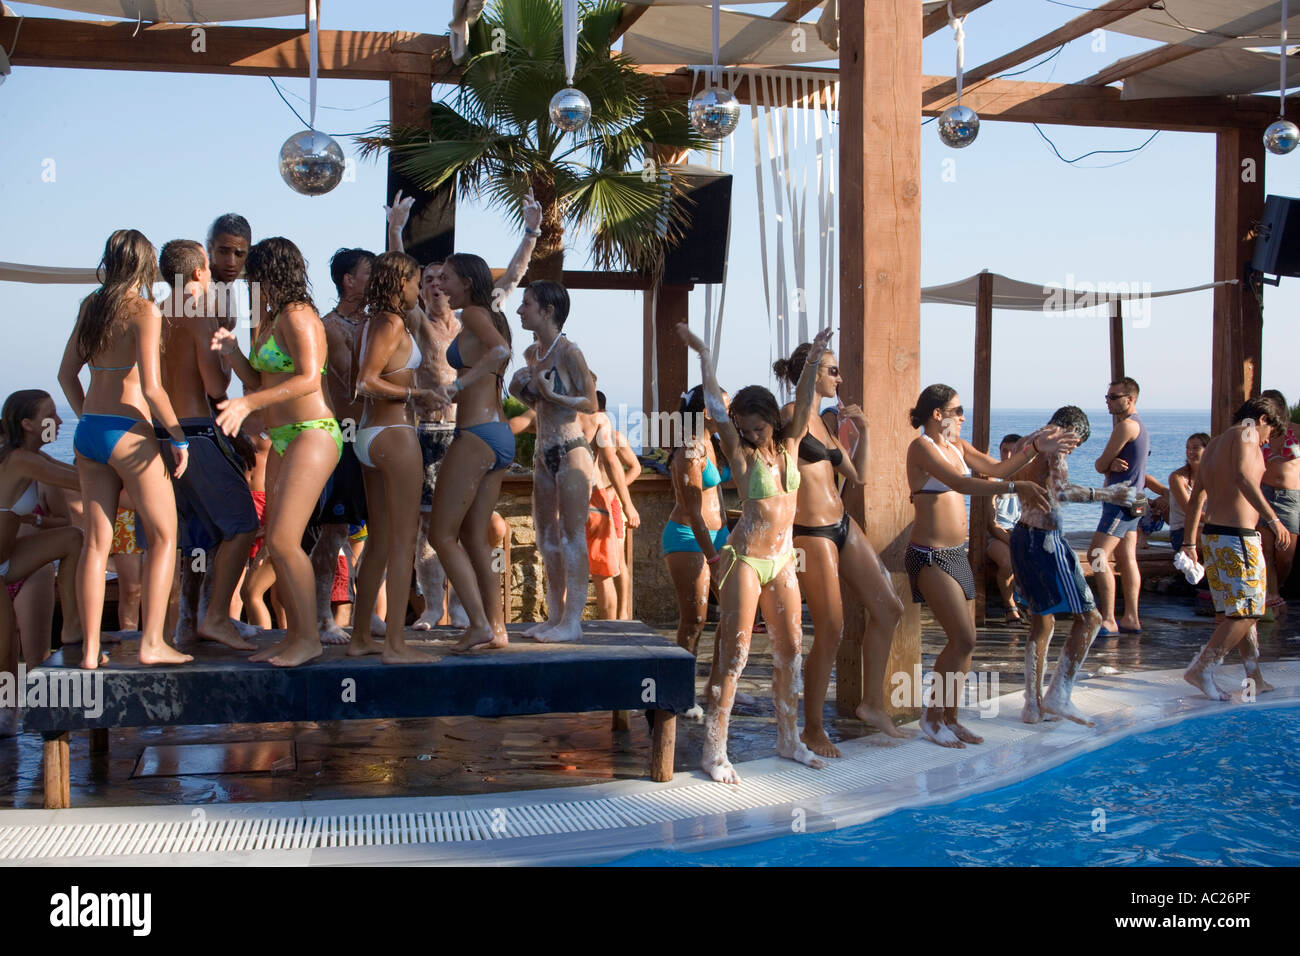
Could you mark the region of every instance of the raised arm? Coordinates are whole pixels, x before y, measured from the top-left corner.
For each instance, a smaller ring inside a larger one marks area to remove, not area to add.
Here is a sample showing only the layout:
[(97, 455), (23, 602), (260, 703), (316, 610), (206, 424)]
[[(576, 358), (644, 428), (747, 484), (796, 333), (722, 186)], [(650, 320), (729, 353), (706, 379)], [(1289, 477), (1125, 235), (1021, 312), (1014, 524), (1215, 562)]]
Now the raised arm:
[(494, 288), (502, 293), (503, 298), (508, 298), (516, 289), (526, 273), (538, 238), (541, 234), (539, 228), (542, 216), (542, 206), (535, 201), (531, 187), (523, 203), (522, 212), (525, 228), (525, 233), (505, 272), (500, 279), (496, 281)]
[(684, 322), (677, 325), (678, 333), (685, 343), (700, 356), (702, 379), (704, 385), (706, 410), (717, 425), (717, 434), (729, 463), (743, 460), (738, 432), (732, 423), (716, 377), (709, 348), (700, 338), (691, 332), (688, 324)]
[(1078, 443), (1078, 436), (1073, 432), (1053, 427), (1040, 429), (1023, 441), (1021, 449), (1005, 461), (994, 458), (977, 449), (964, 439), (960, 439), (964, 458), (973, 470), (990, 477), (1001, 478), (1009, 477), (1019, 471), (1040, 454), (1053, 455), (1059, 452), (1072, 450)]
[[(843, 413), (854, 425), (859, 433), (859, 439), (851, 460), (848, 455), (844, 456), (837, 470), (848, 480), (857, 483), (863, 483), (865, 478), (868, 458), (868, 420), (859, 405), (853, 404), (844, 407)], [(831, 416), (835, 424), (834, 428), (823, 418), (831, 434), (838, 436), (838, 416), (834, 410), (828, 410), (827, 415)]]
[(798, 440), (806, 432), (816, 399), (815, 392), (816, 379), (820, 368), (820, 360), (834, 332), (829, 327), (819, 331), (813, 339), (796, 387), (794, 405), (791, 419), (783, 431), (781, 438)]
[[(1033, 481), (1000, 481), (964, 475), (942, 454), (935, 444), (917, 439), (912, 442), (907, 453), (909, 464), (934, 477), (951, 489), (965, 495), (990, 497), (1002, 494), (1015, 493), (1027, 504), (1045, 511), (1051, 511), (1051, 505), (1042, 486)], [(1020, 459), (1021, 468), (1026, 462), (1019, 456), (1012, 460)]]
[(415, 200), (415, 196), (403, 198), (402, 191), (398, 189), (391, 206), (384, 206), (387, 224), (387, 251), (405, 252), (401, 233), (409, 218), (411, 207)]

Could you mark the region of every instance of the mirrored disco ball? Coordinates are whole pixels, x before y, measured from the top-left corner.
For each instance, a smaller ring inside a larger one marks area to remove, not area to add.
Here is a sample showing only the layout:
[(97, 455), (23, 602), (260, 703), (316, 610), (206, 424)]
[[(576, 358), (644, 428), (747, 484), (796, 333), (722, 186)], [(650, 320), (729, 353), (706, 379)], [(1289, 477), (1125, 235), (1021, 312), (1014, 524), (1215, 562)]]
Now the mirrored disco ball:
[(734, 96), (725, 89), (715, 88), (704, 91), (689, 102), (689, 114), (691, 125), (701, 135), (710, 140), (722, 140), (733, 132), (738, 124), (740, 116), (740, 105)]
[(549, 105), (549, 115), (552, 123), (557, 127), (567, 132), (575, 132), (587, 125), (591, 115), (591, 105), (587, 96), (575, 88), (567, 87), (554, 94)]
[(1278, 120), (1271, 124), (1264, 133), (1263, 140), (1267, 150), (1274, 154), (1283, 155), (1292, 152), (1300, 141), (1300, 130), (1295, 123), (1285, 120)]
[(280, 172), (285, 182), (293, 189), (301, 194), (313, 196), (325, 194), (337, 186), (342, 179), (345, 169), (345, 159), (342, 150), (333, 138), (321, 132), (307, 129), (293, 135), (286, 140), (280, 150)]
[(978, 135), (980, 122), (978, 115), (971, 108), (961, 105), (955, 105), (945, 110), (940, 116), (937, 123), (942, 141), (951, 148), (963, 148), (973, 142)]

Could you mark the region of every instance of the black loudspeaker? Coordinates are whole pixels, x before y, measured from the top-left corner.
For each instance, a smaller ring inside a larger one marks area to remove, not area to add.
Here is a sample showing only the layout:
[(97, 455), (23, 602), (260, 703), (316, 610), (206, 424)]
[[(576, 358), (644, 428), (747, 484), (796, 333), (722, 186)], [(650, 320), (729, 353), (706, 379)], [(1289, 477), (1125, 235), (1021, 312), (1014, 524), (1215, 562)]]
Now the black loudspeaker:
[(1300, 276), (1300, 199), (1271, 195), (1266, 198), (1266, 204), (1256, 239), (1251, 265), (1252, 270), (1271, 276)]
[(664, 279), (665, 284), (719, 283), (723, 281), (727, 255), (732, 187), (732, 176), (699, 166), (684, 166), (676, 173), (683, 180), (688, 201), (682, 202), (682, 210), (691, 220), (679, 244), (666, 256)]
[(455, 251), (455, 202), (454, 181), (450, 180), (433, 192), (422, 190), (407, 176), (390, 163), (388, 171), (387, 192), (387, 203), (391, 203), (397, 191), (401, 190), (404, 196), (416, 197), (402, 235), (405, 251), (422, 265), (443, 260)]

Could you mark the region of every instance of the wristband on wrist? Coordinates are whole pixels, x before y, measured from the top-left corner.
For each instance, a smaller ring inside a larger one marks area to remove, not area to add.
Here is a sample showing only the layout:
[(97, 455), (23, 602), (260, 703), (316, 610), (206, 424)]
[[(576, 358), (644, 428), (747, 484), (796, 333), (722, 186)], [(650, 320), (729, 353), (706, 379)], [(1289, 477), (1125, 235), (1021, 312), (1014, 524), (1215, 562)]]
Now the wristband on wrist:
[(712, 565), (719, 561), (722, 556), (720, 550), (711, 558), (706, 559), (706, 564)]
[(534, 230), (526, 228), (525, 231), (525, 235), (535, 238), (539, 238), (541, 234), (541, 229)]
[(185, 449), (189, 447), (189, 443), (187, 439), (178, 440), (171, 437), (170, 442), (173, 447), (179, 449)]

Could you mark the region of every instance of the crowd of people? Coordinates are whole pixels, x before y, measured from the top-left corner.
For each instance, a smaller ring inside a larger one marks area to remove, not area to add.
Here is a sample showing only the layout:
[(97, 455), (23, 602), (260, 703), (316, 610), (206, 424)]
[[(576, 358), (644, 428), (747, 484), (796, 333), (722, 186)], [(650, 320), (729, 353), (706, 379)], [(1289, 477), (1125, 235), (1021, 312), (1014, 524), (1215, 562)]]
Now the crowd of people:
[[(97, 289), (81, 303), (58, 373), (60, 387), (77, 417), (74, 468), (42, 452), (61, 424), (51, 395), (31, 388), (8, 396), (0, 421), (0, 569), (0, 669), (48, 657), (54, 594), (62, 607), (62, 640), (89, 670), (105, 664), (101, 631), (108, 561), (118, 570), (120, 626), (131, 624), (136, 595), (142, 664), (185, 664), (190, 641), (210, 640), (275, 666), (302, 666), (332, 644), (397, 665), (433, 659), (407, 637), (407, 607), (416, 606), (415, 630), (460, 619), (453, 652), (487, 651), (507, 645), (499, 546), (508, 529), (495, 508), (521, 432), (534, 431), (533, 519), (545, 573), (546, 618), (524, 633), (541, 642), (578, 640), (591, 581), (600, 617), (626, 617), (630, 599), (621, 560), (624, 530), (641, 522), (629, 490), (642, 465), (610, 420), (581, 349), (564, 334), (570, 299), (562, 284), (541, 279), (528, 284), (516, 314), (531, 339), (513, 376), (514, 333), (500, 305), (522, 281), (538, 233), (540, 206), (524, 202), (525, 237), (499, 281), (480, 257), (459, 253), (425, 266), (403, 252), (401, 234), (411, 203), (398, 195), (389, 209), (388, 250), (340, 249), (329, 264), (338, 303), (322, 317), (315, 306), (300, 249), (281, 236), (254, 242), (248, 221), (231, 213), (216, 219), (205, 242), (177, 238), (156, 249), (139, 231), (118, 230), (105, 245)], [(1091, 724), (1071, 702), (1072, 685), (1096, 636), (1140, 631), (1137, 541), (1146, 488), (1166, 504), (1174, 547), (1192, 567), (1201, 556), (1220, 621), (1186, 677), (1209, 697), (1222, 699), (1213, 670), (1235, 646), (1262, 690), (1253, 625), (1275, 602), (1292, 565), (1300, 504), (1300, 448), (1281, 394), (1268, 392), (1242, 405), (1227, 433), (1189, 437), (1186, 462), (1163, 485), (1146, 474), (1150, 437), (1137, 412), (1138, 383), (1124, 377), (1105, 393), (1114, 426), (1095, 467), (1105, 478), (1100, 488), (1071, 483), (1068, 457), (1091, 433), (1083, 410), (1066, 405), (1030, 435), (1005, 435), (995, 459), (960, 437), (965, 411), (952, 387), (929, 385), (913, 407), (905, 473), (915, 513), (903, 562), (913, 602), (925, 603), (946, 636), (919, 725), (923, 736), (954, 749), (982, 742), (960, 719), (956, 696), (976, 646), (965, 496), (995, 497), (988, 548), (1009, 626), (1027, 609), (1025, 722), (1060, 718)], [(675, 502), (660, 540), (679, 608), (678, 643), (696, 654), (713, 594), (719, 615), (704, 707), (704, 769), (719, 782), (739, 780), (727, 754), (728, 722), (755, 629), (765, 627), (771, 651), (778, 754), (814, 767), (841, 755), (823, 727), (824, 700), (844, 628), (843, 587), (865, 608), (868, 671), (856, 717), (890, 738), (903, 737), (884, 701), (891, 644), (904, 609), (883, 562), (843, 503), (841, 483), (862, 481), (869, 466), (868, 420), (860, 407), (839, 402), (840, 370), (826, 329), (773, 367), (794, 398), (784, 405), (762, 385), (723, 392), (707, 345), (682, 323), (677, 332), (699, 357), (702, 383), (682, 395), (679, 413), (689, 426), (666, 460)], [(1099, 502), (1102, 518), (1089, 546), (1093, 586), (1062, 530), (1062, 504)], [(1042, 689), (1047, 652), (1057, 614), (1073, 618), (1049, 687)], [(813, 643), (804, 666), (801, 646), (803, 604), (811, 612)], [(739, 494), (739, 519), (728, 522), (721, 492), (729, 484)], [(235, 334), (240, 308), (251, 309), (248, 352)], [(253, 639), (276, 624), (284, 636), (266, 647)], [(509, 393), (527, 410), (509, 417), (502, 402)], [(248, 302), (230, 292), (240, 278), (254, 294)], [(161, 308), (153, 293), (161, 280), (171, 289)], [(1118, 615), (1113, 561), (1124, 583)], [(233, 374), (244, 394), (228, 395)]]

